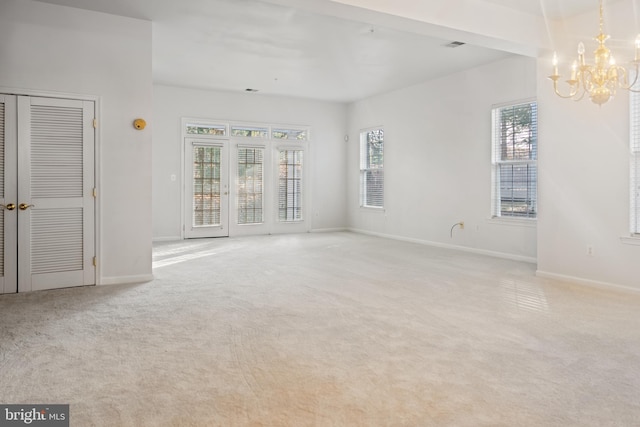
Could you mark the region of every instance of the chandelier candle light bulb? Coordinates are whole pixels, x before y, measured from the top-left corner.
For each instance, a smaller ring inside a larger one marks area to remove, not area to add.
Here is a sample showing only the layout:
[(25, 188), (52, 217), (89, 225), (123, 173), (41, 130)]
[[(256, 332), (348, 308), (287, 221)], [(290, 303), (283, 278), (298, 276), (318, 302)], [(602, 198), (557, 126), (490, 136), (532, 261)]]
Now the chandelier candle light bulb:
[[(578, 58), (572, 62), (570, 79), (566, 80), (569, 90), (567, 94), (562, 94), (557, 87), (561, 76), (558, 71), (558, 57), (555, 51), (553, 57), (553, 74), (548, 78), (552, 80), (555, 93), (562, 98), (571, 98), (579, 102), (587, 93), (594, 104), (602, 105), (615, 95), (617, 89), (621, 88), (633, 92), (640, 92), (640, 90), (632, 89), (638, 79), (640, 60), (640, 34), (635, 41), (635, 55), (629, 70), (622, 66), (617, 65), (615, 60), (605, 43), (609, 39), (609, 35), (604, 34), (603, 1), (600, 0), (600, 32), (594, 39), (599, 43), (594, 53), (594, 65), (587, 64), (585, 57), (585, 46), (581, 41), (577, 48)], [(633, 75), (633, 81), (629, 82), (629, 75)]]

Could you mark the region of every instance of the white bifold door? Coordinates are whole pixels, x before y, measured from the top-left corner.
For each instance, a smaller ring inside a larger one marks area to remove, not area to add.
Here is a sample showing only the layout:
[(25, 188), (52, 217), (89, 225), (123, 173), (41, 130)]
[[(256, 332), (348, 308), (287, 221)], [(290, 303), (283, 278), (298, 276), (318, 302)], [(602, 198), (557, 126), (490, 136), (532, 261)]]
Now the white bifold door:
[(0, 293), (21, 292), (95, 284), (94, 257), (95, 253), (94, 144), (95, 102), (91, 101), (0, 95)]

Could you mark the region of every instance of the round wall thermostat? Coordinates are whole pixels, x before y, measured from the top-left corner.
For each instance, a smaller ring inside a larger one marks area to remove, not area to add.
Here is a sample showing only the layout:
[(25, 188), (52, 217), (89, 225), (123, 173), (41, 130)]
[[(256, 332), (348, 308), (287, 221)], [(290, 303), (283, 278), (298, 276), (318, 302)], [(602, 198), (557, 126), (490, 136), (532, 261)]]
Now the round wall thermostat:
[(134, 128), (138, 130), (143, 130), (146, 126), (146, 122), (144, 119), (138, 118), (139, 119), (135, 119), (133, 123)]

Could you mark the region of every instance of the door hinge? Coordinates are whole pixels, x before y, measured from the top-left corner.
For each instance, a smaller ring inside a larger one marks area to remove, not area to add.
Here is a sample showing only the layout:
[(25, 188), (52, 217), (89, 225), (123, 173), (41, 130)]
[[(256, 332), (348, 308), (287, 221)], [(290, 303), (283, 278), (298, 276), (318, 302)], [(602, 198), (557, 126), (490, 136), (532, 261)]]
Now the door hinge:
[(97, 129), (98, 127), (98, 123), (97, 119), (94, 118), (92, 124), (93, 122), (93, 127)]
[(97, 266), (97, 257), (94, 256), (92, 262), (94, 267)]
[(97, 198), (97, 188), (94, 187), (92, 193), (93, 197), (96, 198)]

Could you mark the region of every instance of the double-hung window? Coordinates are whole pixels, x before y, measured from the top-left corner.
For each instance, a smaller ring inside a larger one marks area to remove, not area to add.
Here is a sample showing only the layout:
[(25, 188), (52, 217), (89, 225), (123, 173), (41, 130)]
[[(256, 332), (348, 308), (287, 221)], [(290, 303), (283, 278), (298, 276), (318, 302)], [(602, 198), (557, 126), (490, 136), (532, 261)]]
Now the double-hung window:
[(537, 103), (532, 101), (496, 107), (492, 111), (492, 215), (496, 217), (519, 218), (536, 218), (537, 212)]
[(381, 127), (361, 132), (360, 137), (360, 203), (361, 207), (384, 208), (384, 131)]

